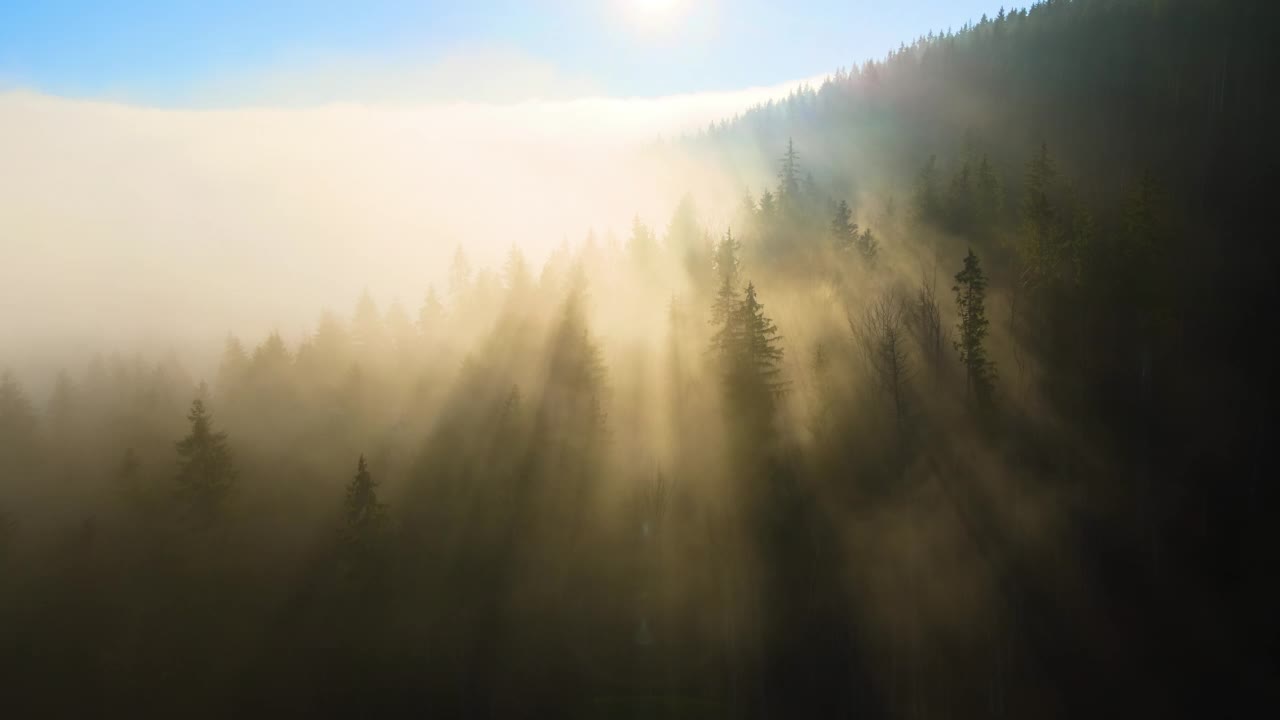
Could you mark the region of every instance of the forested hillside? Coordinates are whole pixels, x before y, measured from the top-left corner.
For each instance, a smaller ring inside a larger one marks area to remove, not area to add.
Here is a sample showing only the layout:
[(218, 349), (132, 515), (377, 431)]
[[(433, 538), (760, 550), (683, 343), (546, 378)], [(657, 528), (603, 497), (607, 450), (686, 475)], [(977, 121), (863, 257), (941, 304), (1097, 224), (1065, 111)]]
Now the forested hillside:
[(744, 200), (728, 217), (700, 213), (698, 187), (662, 222), (638, 217), (620, 241), (589, 235), (534, 267), (515, 242), (501, 268), (475, 268), (459, 247), (443, 288), (425, 287), (419, 307), (379, 306), (374, 286), (347, 313), (323, 310), (305, 341), (229, 336), (215, 377), (195, 378), (172, 359), (108, 356), (62, 373), (49, 397), (36, 397), (11, 373), (0, 384), (0, 682), (17, 718), (140, 708), (186, 716), (281, 713), (530, 717), (1238, 717), (1277, 703), (1277, 589), (1269, 444), (1275, 430), (1270, 341), (1277, 261), (1270, 208), (1279, 170), (1276, 30), (1280, 14), (1269, 3), (1196, 0), (1053, 0), (932, 35), (776, 103), (748, 110), (681, 142), (683, 151), (742, 180)]

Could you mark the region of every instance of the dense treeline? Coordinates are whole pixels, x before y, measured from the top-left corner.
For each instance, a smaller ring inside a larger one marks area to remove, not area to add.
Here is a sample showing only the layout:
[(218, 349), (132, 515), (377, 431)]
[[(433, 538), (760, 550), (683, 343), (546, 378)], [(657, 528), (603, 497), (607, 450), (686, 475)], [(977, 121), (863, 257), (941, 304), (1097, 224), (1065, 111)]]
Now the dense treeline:
[(103, 359), (60, 379), (43, 404), (7, 374), (0, 386), (0, 574), (0, 661), (24, 715), (129, 707), (184, 714), (431, 711), (444, 715), (1035, 717), (1238, 713), (1270, 697), (1276, 634), (1264, 465), (1271, 396), (1259, 309), (1273, 296), (1264, 204), (1275, 167), (1270, 52), (1263, 10), (1247, 2), (1056, 0), (932, 36), (822, 86), (716, 127), (688, 147), (729, 167), (751, 168), (763, 147), (772, 169), (723, 227), (708, 227), (690, 196), (657, 231), (637, 218), (626, 240), (566, 244), (537, 271), (514, 245), (501, 269), (475, 271), (459, 248), (443, 293), (431, 289), (416, 312), (361, 296), (349, 317), (328, 311), (295, 347), (275, 333), (249, 348), (233, 336), (207, 386), (170, 361)]

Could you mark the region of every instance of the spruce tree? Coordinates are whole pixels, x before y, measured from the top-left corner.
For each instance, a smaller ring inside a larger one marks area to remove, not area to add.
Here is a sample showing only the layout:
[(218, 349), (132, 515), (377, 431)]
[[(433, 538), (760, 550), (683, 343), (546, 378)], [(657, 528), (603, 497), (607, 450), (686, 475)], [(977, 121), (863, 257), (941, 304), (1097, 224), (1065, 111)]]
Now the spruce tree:
[(380, 585), (386, 576), (388, 514), (385, 505), (377, 499), (377, 483), (370, 472), (363, 453), (358, 460), (356, 474), (346, 487), (343, 505), (344, 522), (340, 535), (340, 568), (346, 579), (354, 584), (351, 589), (366, 593)]
[(740, 264), (739, 256), (741, 244), (733, 237), (731, 230), (727, 230), (721, 242), (717, 244), (714, 259), (718, 282), (717, 292), (713, 302), (711, 322), (722, 329), (717, 332), (717, 347), (725, 338), (720, 338), (728, 320), (735, 311), (738, 303)]
[(633, 219), (631, 236), (628, 240), (627, 249), (633, 263), (639, 272), (646, 273), (652, 271), (657, 258), (658, 249), (652, 230), (636, 216)]
[(520, 304), (526, 302), (533, 287), (533, 279), (527, 262), (523, 254), (517, 246), (513, 243), (509, 249), (503, 270), (503, 283), (508, 295), (509, 302)]
[(181, 496), (194, 514), (209, 519), (221, 513), (227, 498), (234, 486), (237, 476), (226, 433), (214, 430), (211, 415), (206, 408), (203, 399), (197, 398), (193, 401), (188, 417), (191, 427), (189, 434), (176, 444), (180, 461), (177, 476)]
[(221, 397), (231, 397), (241, 389), (249, 369), (249, 357), (241, 341), (233, 335), (229, 335), (225, 342), (223, 356), (218, 369), (216, 383), (217, 391)]
[(464, 304), (472, 284), (472, 269), (468, 258), (460, 244), (456, 249), (449, 270), (449, 297), (454, 313)]
[(771, 396), (781, 393), (785, 385), (779, 378), (783, 350), (780, 345), (781, 337), (775, 324), (763, 312), (764, 307), (758, 300), (754, 284), (749, 282), (739, 309), (744, 369), (749, 380)]
[(936, 222), (939, 218), (941, 207), (941, 201), (939, 196), (936, 163), (936, 156), (931, 156), (927, 162), (918, 173), (913, 191), (912, 203), (914, 212), (918, 219), (925, 222)]
[(859, 229), (858, 224), (852, 221), (851, 209), (846, 201), (842, 200), (836, 205), (834, 216), (831, 225), (831, 234), (834, 246), (837, 251), (847, 251), (853, 247), (858, 236)]
[(866, 263), (870, 264), (874, 264), (878, 256), (880, 246), (878, 241), (874, 236), (870, 228), (865, 228), (858, 237), (856, 243), (856, 247), (859, 254)]
[(435, 335), (441, 331), (445, 315), (444, 307), (433, 284), (428, 286), (428, 291), (423, 303), (419, 309), (416, 323), (419, 334), (424, 341), (432, 339)]
[(348, 539), (358, 543), (366, 543), (374, 533), (379, 532), (386, 519), (385, 507), (377, 498), (377, 484), (372, 477), (363, 454), (358, 458), (357, 471), (351, 482), (347, 485), (344, 504), (344, 514)]
[(559, 422), (564, 428), (578, 435), (586, 447), (603, 432), (605, 423), (604, 393), (606, 372), (600, 348), (590, 333), (587, 317), (588, 302), (586, 277), (582, 265), (577, 265), (570, 271), (569, 288), (551, 349), (547, 391), (544, 399), (558, 404)]
[(330, 384), (336, 382), (348, 369), (354, 358), (353, 344), (350, 332), (340, 318), (333, 312), (327, 310), (322, 313), (315, 332), (310, 339), (310, 349), (308, 354), (299, 349), (297, 365), (302, 369), (312, 372), (314, 377)]
[(1056, 175), (1056, 171), (1045, 144), (1041, 144), (1038, 152), (1028, 164), (1025, 190), (1021, 210), (1023, 229), (1022, 257), (1024, 265), (1024, 281), (1034, 288), (1054, 274), (1059, 257), (1059, 217), (1050, 196)]
[(775, 218), (777, 209), (777, 201), (774, 195), (771, 191), (767, 190), (762, 195), (759, 204), (759, 215), (763, 220), (767, 222), (771, 221)]
[(778, 177), (779, 181), (778, 197), (784, 201), (794, 203), (799, 191), (800, 176), (799, 153), (795, 150), (793, 141), (789, 138), (786, 152), (780, 160)]
[(356, 354), (366, 360), (377, 360), (384, 356), (388, 351), (387, 332), (382, 315), (370, 292), (366, 288), (359, 298), (350, 323), (350, 329), (353, 348)]
[(966, 392), (970, 394), (982, 405), (990, 404), (994, 389), (995, 365), (987, 359), (984, 343), (988, 332), (989, 322), (985, 315), (985, 294), (987, 283), (978, 258), (970, 248), (965, 259), (963, 268), (955, 277), (956, 283), (953, 287), (957, 305), (959, 338), (954, 344), (966, 369)]
[(753, 283), (749, 282), (741, 298), (722, 319), (713, 339), (712, 349), (716, 354), (720, 365), (727, 408), (735, 419), (745, 422), (755, 431), (762, 430), (771, 416), (775, 398), (786, 388), (780, 377), (783, 351), (780, 345), (781, 339), (776, 326), (764, 313)]
[(34, 408), (16, 379), (10, 373), (6, 372), (0, 375), (0, 463), (23, 463), (31, 459), (35, 450), (35, 434), (37, 418)]

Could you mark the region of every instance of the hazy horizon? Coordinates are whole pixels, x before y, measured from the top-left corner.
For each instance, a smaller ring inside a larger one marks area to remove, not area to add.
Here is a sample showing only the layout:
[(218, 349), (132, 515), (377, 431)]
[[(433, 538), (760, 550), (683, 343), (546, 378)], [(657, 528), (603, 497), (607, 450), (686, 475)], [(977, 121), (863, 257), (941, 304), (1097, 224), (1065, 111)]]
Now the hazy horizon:
[[(749, 187), (769, 180), (766, 168), (716, 171), (680, 156), (681, 138), (822, 78), (767, 88), (643, 99), (601, 97), (519, 103), (331, 104), (318, 107), (177, 110), (51, 97), (27, 91), (0, 93), (0, 151), (10, 162), (0, 181), (0, 234), (13, 240), (1, 283), (0, 362), (25, 371), (48, 363), (63, 354), (79, 366), (94, 352), (217, 350), (228, 333), (256, 338), (276, 328), (294, 343), (312, 330), (321, 307), (347, 313), (366, 288), (385, 306), (396, 300), (414, 312), (431, 284), (443, 292), (452, 253), (462, 246), (477, 266), (495, 270), (511, 245), (521, 246), (537, 269), (561, 243), (579, 244), (593, 231), (601, 241), (624, 241), (634, 217), (662, 229), (682, 195), (693, 193), (707, 218), (724, 217)], [(146, 283), (121, 282), (121, 274), (145, 270)]]
[(1277, 402), (1266, 320), (1280, 299), (1273, 197), (1280, 188), (1280, 94), (1275, 93), (1280, 3), (1255, 0), (1042, 0), (1005, 8), (985, 0), (229, 0), (217, 3), (23, 0), (0, 4), (0, 680), (9, 716), (633, 718), (973, 718), (1244, 717), (1280, 702), (1276, 484), (1266, 480)]

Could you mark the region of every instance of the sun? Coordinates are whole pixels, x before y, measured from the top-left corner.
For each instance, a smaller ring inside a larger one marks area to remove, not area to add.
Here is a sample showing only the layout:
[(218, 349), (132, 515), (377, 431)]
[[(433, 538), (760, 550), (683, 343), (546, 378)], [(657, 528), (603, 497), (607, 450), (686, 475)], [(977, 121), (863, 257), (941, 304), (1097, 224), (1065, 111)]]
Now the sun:
[(650, 25), (661, 24), (675, 19), (686, 4), (686, 0), (624, 0), (629, 14), (633, 22), (639, 25)]

